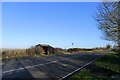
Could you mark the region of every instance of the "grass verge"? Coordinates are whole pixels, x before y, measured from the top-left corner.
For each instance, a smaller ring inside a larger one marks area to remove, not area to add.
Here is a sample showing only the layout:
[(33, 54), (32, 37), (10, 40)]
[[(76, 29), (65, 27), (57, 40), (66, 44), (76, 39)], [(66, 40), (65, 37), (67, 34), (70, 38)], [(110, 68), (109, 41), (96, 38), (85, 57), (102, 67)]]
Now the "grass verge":
[(107, 80), (105, 79), (110, 80), (114, 80), (112, 79), (116, 80), (120, 80), (120, 63), (117, 56), (113, 53), (109, 53), (105, 55), (101, 58), (93, 63), (89, 65), (85, 68), (73, 75), (68, 79), (71, 80), (102, 80), (104, 79)]

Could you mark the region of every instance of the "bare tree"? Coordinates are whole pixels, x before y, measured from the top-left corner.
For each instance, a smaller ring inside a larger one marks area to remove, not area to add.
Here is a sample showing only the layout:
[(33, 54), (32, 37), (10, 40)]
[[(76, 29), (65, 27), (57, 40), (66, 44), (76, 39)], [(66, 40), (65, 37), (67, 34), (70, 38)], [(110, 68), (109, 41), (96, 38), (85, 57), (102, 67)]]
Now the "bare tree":
[(114, 41), (118, 46), (118, 50), (117, 51), (120, 55), (120, 1), (118, 2), (105, 2), (101, 3), (101, 5), (97, 8), (98, 10), (96, 14), (97, 14), (96, 17), (97, 23), (98, 21), (99, 29), (103, 32), (104, 36), (104, 39), (111, 41)]

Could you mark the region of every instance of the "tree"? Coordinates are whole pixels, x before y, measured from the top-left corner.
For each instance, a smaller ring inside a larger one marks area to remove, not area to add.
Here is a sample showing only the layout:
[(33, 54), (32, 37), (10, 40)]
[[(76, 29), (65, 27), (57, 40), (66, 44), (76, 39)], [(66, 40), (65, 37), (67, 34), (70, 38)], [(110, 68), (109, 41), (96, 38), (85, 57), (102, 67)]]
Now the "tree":
[(110, 49), (111, 47), (110, 43), (109, 45), (108, 43), (106, 46), (106, 49)]
[(114, 41), (118, 46), (118, 51), (117, 51), (120, 55), (120, 1), (118, 2), (105, 2), (101, 3), (101, 5), (97, 8), (98, 10), (96, 14), (96, 19), (98, 23), (99, 29), (103, 32), (104, 36), (104, 39), (111, 41)]

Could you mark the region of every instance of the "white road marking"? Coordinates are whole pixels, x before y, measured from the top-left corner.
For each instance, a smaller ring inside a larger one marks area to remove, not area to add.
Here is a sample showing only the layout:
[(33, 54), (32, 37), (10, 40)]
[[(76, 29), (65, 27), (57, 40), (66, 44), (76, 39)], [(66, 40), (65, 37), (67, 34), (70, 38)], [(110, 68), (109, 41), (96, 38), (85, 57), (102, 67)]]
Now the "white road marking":
[(1, 64), (4, 65), (4, 63)]
[(15, 71), (24, 70), (22, 69), (32, 68), (38, 66), (49, 64), (57, 62), (57, 59), (56, 61), (52, 61), (47, 63), (39, 64), (31, 66), (27, 66), (23, 68), (15, 69), (7, 71), (4, 71), (3, 74)]
[(76, 72), (84, 68), (95, 61), (101, 58), (103, 55), (102, 56), (95, 59), (89, 62), (83, 66), (79, 68), (68, 74), (59, 79), (60, 80), (62, 80), (66, 78)]
[(29, 59), (25, 60), (26, 61), (31, 62), (31, 60), (27, 60)]

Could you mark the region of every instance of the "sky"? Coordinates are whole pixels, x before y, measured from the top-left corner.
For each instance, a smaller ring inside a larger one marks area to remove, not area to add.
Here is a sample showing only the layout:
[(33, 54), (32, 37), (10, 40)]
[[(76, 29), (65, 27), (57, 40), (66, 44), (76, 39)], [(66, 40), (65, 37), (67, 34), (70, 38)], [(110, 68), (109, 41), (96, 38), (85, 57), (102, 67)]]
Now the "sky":
[(2, 48), (2, 3), (0, 1), (0, 48)]
[[(54, 47), (68, 48), (72, 47), (86, 48), (90, 48), (104, 46), (109, 43), (110, 44), (112, 43), (107, 41), (100, 38), (102, 37), (102, 33), (98, 28), (97, 23), (93, 17), (95, 17), (96, 9), (97, 11), (96, 7), (98, 7), (100, 3), (98, 2), (63, 2), (65, 3), (59, 2), (58, 3), (54, 2), (45, 3), (43, 2), (17, 2), (9, 3), (6, 2), (2, 3), (2, 47), (5, 48), (27, 48), (35, 45), (40, 43), (41, 44), (48, 44)], [(73, 47), (72, 45), (72, 43), (74, 43)]]

